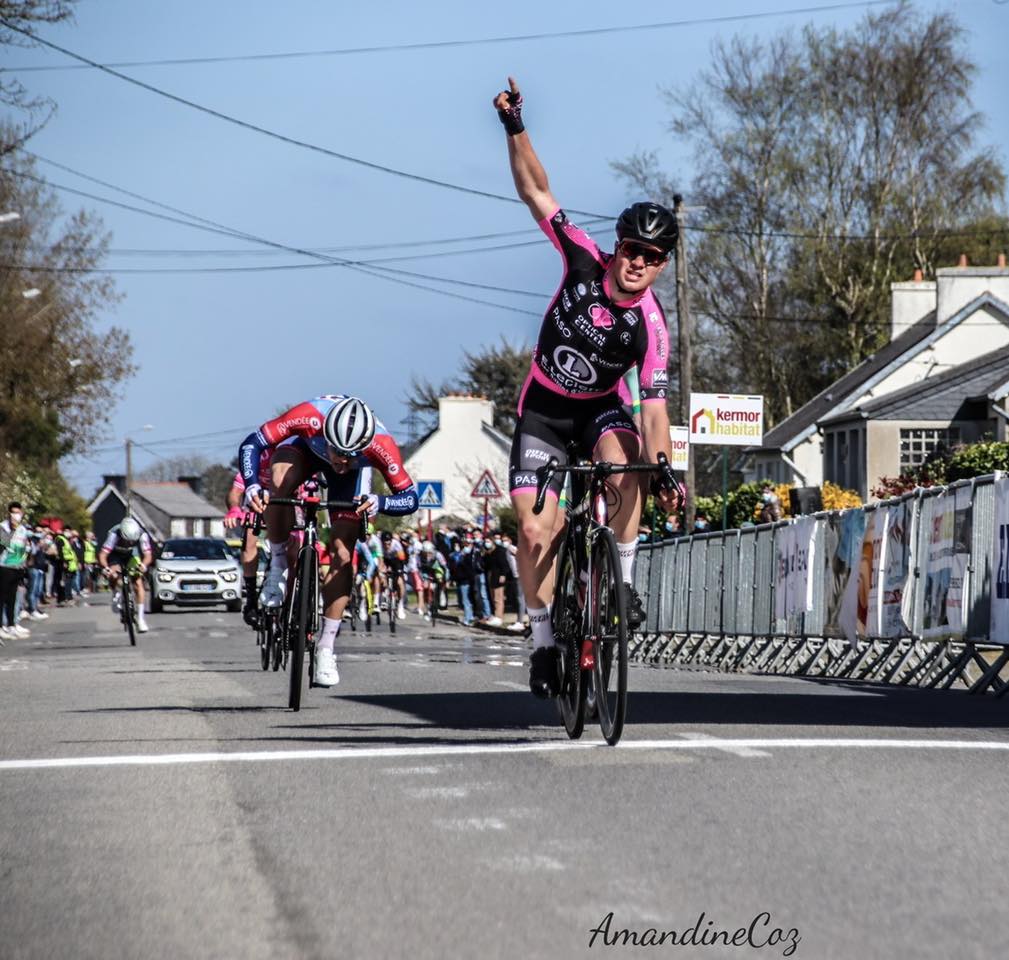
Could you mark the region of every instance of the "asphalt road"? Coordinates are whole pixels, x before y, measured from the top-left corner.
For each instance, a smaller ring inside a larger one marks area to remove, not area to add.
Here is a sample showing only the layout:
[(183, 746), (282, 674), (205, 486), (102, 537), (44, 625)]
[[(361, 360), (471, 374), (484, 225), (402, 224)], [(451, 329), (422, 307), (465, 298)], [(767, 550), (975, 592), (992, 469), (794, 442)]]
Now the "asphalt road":
[(878, 958), (1003, 957), (1009, 940), (1006, 808), (1009, 801), (1009, 701), (949, 693), (634, 667), (625, 741), (611, 749), (591, 730), (578, 745), (568, 742), (551, 706), (525, 693), (525, 642), (446, 627), (433, 633), (413, 617), (400, 632), (340, 637), (341, 685), (309, 692), (299, 715), (286, 710), (286, 675), (261, 672), (251, 634), (234, 614), (192, 610), (149, 617), (153, 630), (132, 650), (102, 599), (93, 607), (63, 610), (0, 653), (0, 957), (56, 958), (545, 957), (616, 956)]

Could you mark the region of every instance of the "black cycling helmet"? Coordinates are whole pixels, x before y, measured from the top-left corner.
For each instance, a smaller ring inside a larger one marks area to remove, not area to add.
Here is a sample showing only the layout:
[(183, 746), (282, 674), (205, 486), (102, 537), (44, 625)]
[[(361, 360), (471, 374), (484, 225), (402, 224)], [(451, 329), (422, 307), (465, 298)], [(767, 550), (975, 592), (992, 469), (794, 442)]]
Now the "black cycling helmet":
[(380, 539), (384, 542), (388, 542), (392, 540), (393, 536), (391, 532), (387, 530), (381, 532)]
[(648, 201), (633, 203), (621, 213), (616, 225), (616, 233), (619, 240), (632, 239), (658, 247), (668, 254), (674, 248), (678, 235), (678, 227), (675, 214), (659, 204)]

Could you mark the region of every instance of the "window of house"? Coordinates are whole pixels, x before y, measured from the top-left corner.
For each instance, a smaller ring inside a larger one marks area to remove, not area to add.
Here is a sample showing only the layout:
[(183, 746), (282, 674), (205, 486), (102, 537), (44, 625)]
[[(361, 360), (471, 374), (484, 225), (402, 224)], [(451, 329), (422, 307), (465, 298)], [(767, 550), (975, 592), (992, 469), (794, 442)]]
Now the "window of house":
[(900, 468), (902, 472), (910, 468), (919, 466), (924, 463), (929, 456), (941, 447), (948, 449), (960, 441), (960, 432), (958, 427), (949, 427), (945, 428), (909, 428), (900, 430)]

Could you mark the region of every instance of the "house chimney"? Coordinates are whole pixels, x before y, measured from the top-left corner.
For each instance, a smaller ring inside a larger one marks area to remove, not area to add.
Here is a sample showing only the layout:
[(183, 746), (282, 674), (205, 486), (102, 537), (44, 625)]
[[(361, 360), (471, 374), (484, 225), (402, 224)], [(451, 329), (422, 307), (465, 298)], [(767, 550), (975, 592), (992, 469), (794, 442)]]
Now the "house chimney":
[(958, 267), (964, 268), (968, 266), (968, 262), (967, 257), (965, 253), (961, 253), (958, 263)]
[(1006, 266), (1006, 256), (1004, 252), (998, 254), (997, 261), (997, 267), (1003, 270)]
[(202, 496), (202, 488), (203, 486), (202, 477), (198, 475), (190, 475), (186, 476), (177, 476), (177, 483), (188, 485), (196, 495)]
[(921, 283), (923, 280), (923, 274), (921, 268), (916, 268), (914, 272), (913, 282), (917, 283)]
[(110, 475), (103, 475), (103, 486), (111, 484), (121, 494), (125, 495), (126, 491), (126, 476), (123, 474), (112, 474)]

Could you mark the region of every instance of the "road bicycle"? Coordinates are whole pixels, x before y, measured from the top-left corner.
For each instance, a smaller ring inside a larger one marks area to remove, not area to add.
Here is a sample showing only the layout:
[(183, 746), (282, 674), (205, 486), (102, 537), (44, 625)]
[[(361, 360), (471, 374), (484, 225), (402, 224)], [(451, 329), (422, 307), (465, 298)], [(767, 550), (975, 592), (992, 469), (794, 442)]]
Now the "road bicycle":
[[(304, 512), (304, 520), (294, 528), (305, 531), (295, 566), (290, 573), (287, 593), (279, 615), (279, 636), (274, 636), (274, 657), (278, 656), (277, 647), (285, 669), (289, 667), (289, 708), (299, 712), (301, 704), (305, 657), (309, 657), (309, 681), (311, 686), (314, 679), (314, 642), (319, 626), (319, 602), (320, 594), (317, 514), (320, 509), (343, 511), (355, 511), (360, 505), (360, 501), (325, 501), (313, 494), (319, 487), (314, 480), (306, 483), (306, 495), (299, 498), (271, 498), (267, 506), (282, 505), (301, 507)], [(360, 538), (366, 537), (367, 515), (362, 513)]]
[(627, 597), (621, 572), (616, 539), (608, 525), (611, 491), (607, 478), (619, 473), (659, 473), (658, 483), (675, 490), (677, 483), (665, 456), (659, 453), (656, 464), (615, 464), (607, 462), (574, 462), (562, 466), (555, 456), (537, 471), (537, 494), (533, 510), (538, 515), (542, 510), (551, 480), (561, 473), (571, 477), (571, 494), (566, 507), (566, 527), (555, 564), (556, 575), (551, 616), (555, 641), (560, 651), (558, 708), (569, 738), (580, 738), (592, 703), (605, 741), (614, 746), (622, 735), (627, 707), (628, 641)]
[(133, 586), (133, 578), (128, 570), (124, 568), (121, 574), (119, 588), (121, 592), (120, 617), (125, 630), (128, 634), (131, 646), (136, 646), (136, 636), (137, 626), (136, 621), (137, 609)]

